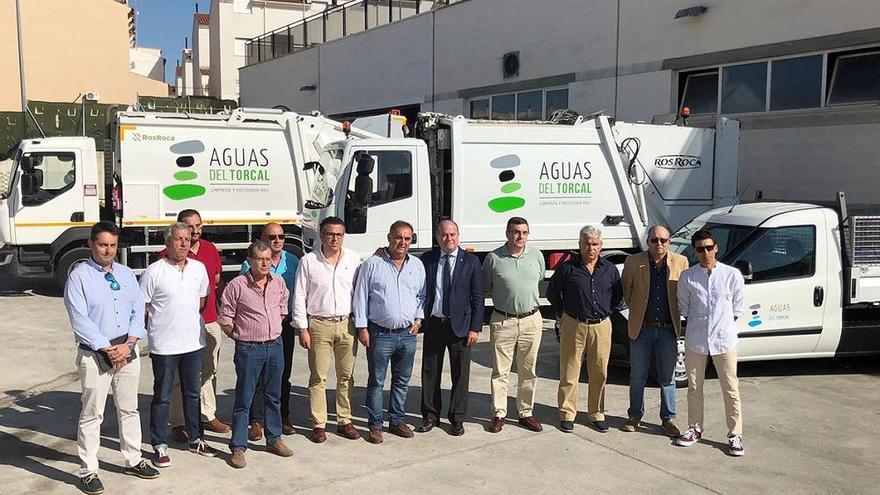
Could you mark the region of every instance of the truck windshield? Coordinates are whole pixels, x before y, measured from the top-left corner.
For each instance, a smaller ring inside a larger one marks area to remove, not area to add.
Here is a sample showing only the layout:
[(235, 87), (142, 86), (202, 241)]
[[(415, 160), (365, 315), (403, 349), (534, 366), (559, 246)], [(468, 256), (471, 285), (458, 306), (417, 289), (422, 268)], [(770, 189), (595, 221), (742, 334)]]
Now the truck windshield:
[(17, 150), (13, 149), (7, 157), (0, 155), (0, 199), (8, 198), (11, 192), (16, 161), (12, 158), (18, 156)]
[(697, 231), (703, 229), (711, 231), (717, 240), (718, 246), (717, 259), (722, 260), (726, 254), (745, 240), (756, 228), (751, 226), (712, 223), (698, 217), (671, 235), (669, 250), (681, 254), (687, 257), (691, 266), (698, 261), (691, 245), (691, 236)]

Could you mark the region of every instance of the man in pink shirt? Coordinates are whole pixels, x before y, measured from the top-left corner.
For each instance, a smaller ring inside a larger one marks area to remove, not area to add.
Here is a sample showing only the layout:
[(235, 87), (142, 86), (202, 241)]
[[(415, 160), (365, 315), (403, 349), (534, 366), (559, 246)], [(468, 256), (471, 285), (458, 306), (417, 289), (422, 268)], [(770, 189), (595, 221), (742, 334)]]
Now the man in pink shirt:
[(261, 241), (255, 241), (248, 247), (248, 260), (251, 268), (246, 274), (238, 276), (227, 285), (222, 295), (218, 321), (224, 333), (235, 341), (234, 362), (237, 376), (233, 414), (232, 437), (229, 444), (232, 452), (231, 465), (236, 468), (246, 467), (245, 452), (247, 448), (249, 412), (259, 378), (262, 374), (265, 381), (264, 396), (264, 423), (267, 451), (283, 457), (293, 456), (292, 450), (286, 446), (281, 438), (282, 426), (280, 407), (281, 378), (284, 362), (281, 338), (283, 318), (288, 314), (289, 292), (282, 278), (270, 273), (272, 255), (268, 245)]

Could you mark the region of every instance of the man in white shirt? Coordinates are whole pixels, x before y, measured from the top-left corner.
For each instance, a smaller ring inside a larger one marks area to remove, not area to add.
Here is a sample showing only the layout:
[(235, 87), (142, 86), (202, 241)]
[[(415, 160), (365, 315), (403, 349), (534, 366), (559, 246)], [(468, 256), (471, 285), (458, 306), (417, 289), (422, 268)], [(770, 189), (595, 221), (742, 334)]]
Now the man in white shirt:
[(300, 262), (293, 292), (293, 325), (298, 332), (300, 345), (308, 351), (310, 374), (308, 389), (313, 426), (312, 442), (321, 443), (326, 440), (325, 428), (327, 419), (326, 380), (331, 357), (335, 360), (337, 383), (336, 395), (337, 433), (347, 439), (359, 439), (360, 435), (352, 425), (351, 397), (353, 385), (353, 372), (358, 342), (353, 320), (350, 316), (352, 310), (351, 303), (355, 275), (361, 259), (355, 252), (342, 247), (345, 230), (345, 223), (337, 217), (328, 217), (320, 223), (321, 248), (303, 256)]
[(200, 415), (200, 398), (202, 359), (202, 350), (205, 345), (205, 333), (200, 311), (204, 305), (209, 288), (209, 281), (204, 264), (187, 256), (191, 243), (189, 226), (178, 221), (167, 228), (165, 238), (167, 255), (149, 266), (141, 277), (140, 284), (146, 306), (148, 344), (154, 376), (153, 398), (151, 404), (151, 440), (155, 453), (154, 466), (162, 468), (171, 464), (167, 446), (169, 431), (169, 411), (171, 394), (177, 372), (183, 392), (183, 410), (190, 451), (211, 458), (217, 453), (203, 441), (203, 428)]
[(707, 357), (711, 356), (721, 385), (728, 431), (728, 453), (733, 456), (743, 456), (741, 407), (737, 379), (737, 331), (734, 321), (742, 315), (744, 295), (744, 279), (739, 271), (716, 260), (717, 243), (712, 233), (706, 230), (700, 230), (693, 234), (691, 241), (699, 263), (682, 272), (677, 291), (680, 313), (687, 321), (685, 340), (685, 362), (688, 378), (688, 419), (690, 428), (676, 440), (675, 444), (685, 447), (693, 445), (701, 439), (703, 431), (703, 386)]

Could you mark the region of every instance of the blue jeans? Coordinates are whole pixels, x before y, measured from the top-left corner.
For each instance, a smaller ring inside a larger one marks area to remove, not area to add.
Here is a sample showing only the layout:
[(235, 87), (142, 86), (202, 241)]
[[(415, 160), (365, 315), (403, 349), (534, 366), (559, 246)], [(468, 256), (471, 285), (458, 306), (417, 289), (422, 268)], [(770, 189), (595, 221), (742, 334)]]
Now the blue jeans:
[(630, 406), (627, 414), (631, 418), (641, 419), (644, 414), (644, 391), (648, 378), (652, 354), (655, 354), (657, 376), (661, 391), (661, 400), (660, 417), (662, 421), (675, 419), (675, 386), (674, 375), (677, 353), (677, 339), (673, 325), (657, 327), (643, 327), (636, 340), (630, 342), (630, 375), (629, 386)]
[(200, 413), (200, 397), (202, 362), (202, 348), (188, 353), (172, 355), (150, 355), (154, 375), (153, 396), (151, 403), (150, 430), (151, 442), (154, 447), (167, 447), (167, 440), (170, 429), (169, 424), (169, 413), (172, 390), (175, 379), (175, 373), (179, 373), (182, 402), (186, 430), (191, 443), (203, 438), (203, 430)]
[(391, 425), (396, 425), (405, 420), (405, 406), (408, 387), (408, 383), (411, 377), (416, 349), (416, 336), (409, 333), (408, 329), (402, 329), (389, 332), (379, 332), (371, 322), (367, 325), (370, 336), (369, 346), (366, 351), (367, 355), (369, 373), (366, 397), (366, 406), (368, 410), (370, 428), (379, 427), (383, 424), (383, 389), (389, 363), (390, 361), (392, 377), (389, 407), (390, 421)]
[(284, 366), (282, 343), (280, 337), (268, 344), (235, 342), (234, 363), (237, 375), (233, 413), (232, 436), (229, 449), (247, 449), (249, 418), (249, 413), (258, 381), (263, 374), (265, 382), (263, 400), (264, 406), (263, 415), (266, 441), (268, 445), (272, 445), (280, 438), (282, 426), (280, 408), (281, 377)]

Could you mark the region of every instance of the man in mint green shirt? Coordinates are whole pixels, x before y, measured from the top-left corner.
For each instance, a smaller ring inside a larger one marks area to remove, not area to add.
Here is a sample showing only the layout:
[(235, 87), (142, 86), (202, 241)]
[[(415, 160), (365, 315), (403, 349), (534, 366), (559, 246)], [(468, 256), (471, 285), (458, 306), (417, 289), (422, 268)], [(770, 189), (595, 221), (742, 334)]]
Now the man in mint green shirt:
[(533, 416), (536, 376), (535, 370), (543, 327), (543, 323), (538, 304), (538, 284), (545, 276), (545, 262), (541, 252), (526, 246), (530, 227), (524, 218), (513, 217), (508, 220), (506, 231), (507, 242), (487, 255), (483, 263), (484, 291), (492, 296), (494, 307), (490, 320), (490, 341), (494, 352), (491, 385), (493, 416), (488, 430), (493, 433), (501, 432), (507, 412), (508, 376), (515, 356), (518, 376), (517, 405), (519, 424), (532, 431), (542, 431), (542, 426)]

